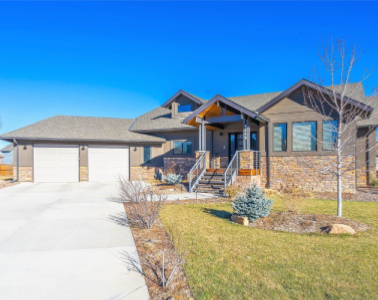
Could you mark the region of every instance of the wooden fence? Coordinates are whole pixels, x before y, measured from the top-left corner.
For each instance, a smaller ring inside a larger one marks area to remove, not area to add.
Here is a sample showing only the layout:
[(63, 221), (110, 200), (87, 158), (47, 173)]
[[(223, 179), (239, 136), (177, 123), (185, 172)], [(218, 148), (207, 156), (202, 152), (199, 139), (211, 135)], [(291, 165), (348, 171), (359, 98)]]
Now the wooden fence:
[(0, 177), (12, 177), (13, 175), (13, 165), (7, 164), (0, 164)]

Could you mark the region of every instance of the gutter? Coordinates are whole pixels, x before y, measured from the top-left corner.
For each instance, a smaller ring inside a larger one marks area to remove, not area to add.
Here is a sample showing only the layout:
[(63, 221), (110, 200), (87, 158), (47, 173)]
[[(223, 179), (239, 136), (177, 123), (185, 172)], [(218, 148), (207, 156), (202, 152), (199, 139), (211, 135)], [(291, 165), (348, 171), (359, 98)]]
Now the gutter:
[(15, 182), (19, 182), (19, 145), (17, 141), (15, 140), (17, 139), (13, 139), (13, 143), (17, 145), (17, 178), (15, 181), (14, 178), (11, 182), (11, 183)]

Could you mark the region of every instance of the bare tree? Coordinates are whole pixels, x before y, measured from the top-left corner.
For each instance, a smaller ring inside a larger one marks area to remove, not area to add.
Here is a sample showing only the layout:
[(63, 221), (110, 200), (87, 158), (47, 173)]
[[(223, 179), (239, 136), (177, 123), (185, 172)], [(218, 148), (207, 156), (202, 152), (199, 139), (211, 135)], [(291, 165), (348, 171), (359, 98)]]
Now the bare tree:
[(128, 204), (127, 215), (128, 223), (132, 226), (137, 226), (142, 228), (151, 229), (157, 217), (167, 198), (167, 196), (164, 192), (149, 186), (145, 183), (140, 181), (130, 181), (121, 176), (118, 179), (120, 201)]
[[(356, 165), (355, 161), (358, 155), (372, 150), (375, 145), (368, 149), (364, 149), (356, 147), (357, 139), (358, 124), (364, 120), (369, 119), (369, 127), (363, 136), (368, 137), (377, 126), (377, 120), (373, 120), (372, 112), (372, 108), (378, 109), (375, 97), (364, 97), (364, 99), (356, 99), (356, 95), (360, 92), (361, 85), (370, 75), (372, 71), (365, 69), (358, 84), (351, 84), (352, 71), (356, 64), (360, 58), (362, 53), (355, 44), (350, 48), (348, 48), (345, 40), (340, 39), (335, 42), (331, 39), (330, 46), (323, 43), (318, 48), (318, 54), (329, 77), (331, 85), (324, 89), (324, 79), (318, 76), (317, 72), (314, 69), (314, 76), (315, 86), (303, 88), (305, 105), (319, 114), (323, 120), (323, 135), (318, 137), (315, 133), (311, 136), (312, 142), (316, 142), (318, 146), (325, 150), (334, 151), (335, 156), (325, 156), (321, 157), (321, 163), (314, 164), (308, 161), (305, 156), (301, 156), (301, 162), (306, 165), (309, 165), (321, 174), (330, 174), (335, 176), (337, 181), (337, 216), (342, 216), (342, 199), (343, 183), (342, 179), (346, 173), (356, 169)], [(377, 89), (373, 90), (373, 95), (376, 95)]]

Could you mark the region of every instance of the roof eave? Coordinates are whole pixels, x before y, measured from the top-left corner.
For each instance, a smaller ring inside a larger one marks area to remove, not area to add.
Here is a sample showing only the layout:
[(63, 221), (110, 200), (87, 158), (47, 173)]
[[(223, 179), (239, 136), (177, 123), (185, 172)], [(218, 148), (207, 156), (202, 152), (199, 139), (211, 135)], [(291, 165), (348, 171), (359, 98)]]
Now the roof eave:
[(160, 144), (165, 142), (167, 141), (163, 138), (159, 137), (160, 141), (157, 140), (153, 141), (143, 140), (145, 141), (135, 140), (122, 140), (100, 139), (75, 139), (69, 138), (71, 139), (63, 138), (48, 138), (26, 137), (20, 137), (14, 136), (16, 137), (8, 136), (0, 136), (0, 140), (9, 141), (17, 140), (50, 141), (56, 141), (77, 142), (100, 142), (115, 143), (119, 143), (146, 144), (144, 143)]

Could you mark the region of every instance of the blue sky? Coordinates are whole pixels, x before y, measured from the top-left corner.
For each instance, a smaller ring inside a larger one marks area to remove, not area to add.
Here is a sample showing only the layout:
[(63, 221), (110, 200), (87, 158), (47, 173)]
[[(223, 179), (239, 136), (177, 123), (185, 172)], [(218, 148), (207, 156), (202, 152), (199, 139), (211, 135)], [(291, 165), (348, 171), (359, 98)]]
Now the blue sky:
[[(302, 78), (309, 78), (313, 67), (325, 75), (317, 56), (316, 43), (331, 36), (348, 39), (351, 43), (356, 41), (365, 51), (355, 71), (357, 81), (365, 67), (372, 67), (378, 63), (377, 20), (378, 3), (373, 2), (103, 2), (0, 2), (0, 98), (1, 134), (57, 114), (70, 115), (134, 118), (161, 104), (181, 88), (206, 99), (219, 93), (225, 96), (243, 95), (284, 90)], [(370, 89), (378, 82), (378, 69), (366, 82)]]

